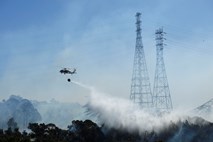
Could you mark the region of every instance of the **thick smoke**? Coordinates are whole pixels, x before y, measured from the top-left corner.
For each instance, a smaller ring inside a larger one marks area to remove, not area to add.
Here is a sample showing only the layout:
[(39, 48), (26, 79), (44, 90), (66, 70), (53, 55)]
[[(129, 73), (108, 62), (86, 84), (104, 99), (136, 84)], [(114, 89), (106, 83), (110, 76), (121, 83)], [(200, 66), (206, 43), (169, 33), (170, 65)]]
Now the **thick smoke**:
[(182, 122), (187, 120), (188, 122), (192, 124), (199, 123), (203, 125), (206, 122), (198, 122), (197, 119), (192, 119), (188, 117), (188, 112), (181, 110), (175, 110), (170, 113), (167, 113), (160, 116), (155, 113), (154, 111), (152, 112), (145, 110), (140, 109), (136, 106), (130, 101), (126, 99), (118, 98), (100, 92), (95, 89), (94, 87), (88, 86), (78, 82), (74, 82), (74, 83), (79, 85), (90, 90), (91, 92), (89, 103), (86, 105), (88, 109), (91, 114), (95, 114), (100, 122), (105, 124), (107, 127), (119, 129), (123, 129), (131, 131), (138, 130), (139, 132), (152, 131), (159, 132), (164, 129), (168, 128), (171, 123), (175, 123)]

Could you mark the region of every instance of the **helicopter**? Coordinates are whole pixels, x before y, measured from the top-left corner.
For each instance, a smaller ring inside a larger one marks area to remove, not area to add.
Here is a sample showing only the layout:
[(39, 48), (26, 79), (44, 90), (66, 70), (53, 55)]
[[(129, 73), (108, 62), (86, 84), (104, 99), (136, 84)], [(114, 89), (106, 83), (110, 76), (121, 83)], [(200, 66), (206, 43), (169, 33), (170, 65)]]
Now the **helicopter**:
[[(74, 69), (76, 68), (72, 69), (72, 72), (71, 69), (67, 68), (64, 68), (59, 71), (60, 73), (65, 75), (66, 74), (71, 74), (71, 75), (76, 73), (76, 69)], [(71, 79), (69, 78), (66, 80), (69, 82), (71, 82)]]

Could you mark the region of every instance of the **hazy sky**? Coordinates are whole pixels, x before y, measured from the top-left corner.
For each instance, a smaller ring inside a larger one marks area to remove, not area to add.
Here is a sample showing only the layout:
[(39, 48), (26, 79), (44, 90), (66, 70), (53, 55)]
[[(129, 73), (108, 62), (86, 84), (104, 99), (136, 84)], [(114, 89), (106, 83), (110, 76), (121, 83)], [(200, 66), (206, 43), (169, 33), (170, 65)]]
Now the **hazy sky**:
[(0, 99), (6, 99), (12, 94), (31, 99), (44, 100), (49, 100), (53, 98), (60, 101), (73, 102), (86, 102), (89, 91), (76, 85), (65, 81), (69, 76), (60, 75), (59, 70), (63, 67), (73, 67), (77, 68), (77, 74), (71, 77), (74, 80), (85, 83), (95, 87), (102, 92), (112, 95), (128, 99), (130, 94), (130, 88), (136, 35), (135, 30), (135, 12), (142, 12), (142, 34), (145, 53), (151, 84), (153, 88), (156, 55), (155, 38), (155, 30), (160, 27), (163, 27), (166, 33), (166, 46), (164, 52), (164, 57), (171, 95), (174, 107), (177, 108), (182, 107), (193, 108), (213, 98), (213, 39), (213, 15), (213, 0), (115, 0), (27, 0), (0, 0), (0, 7)]

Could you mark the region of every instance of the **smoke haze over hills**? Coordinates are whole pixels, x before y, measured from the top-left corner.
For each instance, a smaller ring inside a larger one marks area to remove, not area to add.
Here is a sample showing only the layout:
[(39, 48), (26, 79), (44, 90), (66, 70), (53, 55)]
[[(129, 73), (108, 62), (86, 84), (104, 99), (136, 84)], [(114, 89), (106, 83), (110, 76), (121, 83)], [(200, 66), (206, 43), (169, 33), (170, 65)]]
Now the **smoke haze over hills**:
[[(170, 113), (159, 116), (154, 112), (148, 112), (148, 111), (139, 109), (128, 100), (119, 98), (108, 94), (103, 93), (99, 91), (94, 87), (89, 86), (78, 82), (72, 81), (77, 85), (89, 90), (90, 91), (89, 98), (89, 103), (83, 108), (80, 104), (66, 103), (61, 103), (54, 100), (42, 102), (37, 101), (29, 101), (20, 97), (16, 96), (12, 96), (7, 100), (0, 103), (2, 113), (6, 113), (7, 109), (1, 104), (7, 104), (7, 107), (14, 112), (19, 109), (19, 115), (24, 108), (20, 107), (17, 108), (17, 104), (27, 102), (28, 106), (31, 102), (35, 108), (41, 115), (42, 120), (37, 120), (37, 122), (53, 123), (62, 128), (67, 129), (68, 124), (70, 128), (76, 127), (76, 132), (72, 131), (72, 132), (76, 133), (81, 130), (82, 126), (81, 121), (71, 121), (77, 119), (84, 120), (90, 118), (94, 118), (95, 122), (100, 125), (105, 124), (100, 129), (104, 134), (106, 139), (114, 139), (122, 135), (126, 134), (133, 139), (139, 140), (145, 139), (150, 142), (154, 142), (156, 140), (164, 140), (168, 142), (175, 142), (179, 141), (186, 142), (199, 142), (202, 138), (207, 142), (211, 142), (213, 139), (213, 133), (210, 132), (213, 130), (213, 124), (205, 120), (200, 117), (196, 117), (195, 113), (193, 114), (192, 112), (180, 110), (175, 110)], [(212, 106), (210, 101), (200, 107), (198, 107), (200, 111), (204, 111), (208, 108)], [(87, 108), (89, 116), (85, 113), (85, 107)], [(86, 124), (85, 122), (85, 127), (90, 127)], [(87, 129), (88, 133), (91, 133), (89, 129)], [(111, 137), (112, 133), (114, 133), (114, 137)], [(204, 135), (209, 131), (208, 135)], [(124, 140), (127, 138), (123, 137), (122, 139)], [(0, 117), (2, 121), (3, 117)]]
[(3, 102), (0, 102), (0, 129), (2, 128), (6, 129), (8, 120), (13, 117), (15, 121), (20, 129), (25, 129), (27, 128), (29, 123), (33, 123), (37, 122), (42, 123), (53, 123), (62, 128), (67, 128), (68, 125), (74, 120), (78, 119), (82, 120), (86, 119), (85, 114), (85, 109), (80, 104), (76, 103), (64, 103), (58, 102), (54, 100), (41, 102), (38, 101), (25, 99), (19, 96), (12, 95), (8, 100), (4, 100)]
[(71, 124), (72, 120), (84, 120), (87, 118), (85, 112), (85, 108), (83, 108), (83, 106), (77, 103), (65, 103), (59, 102), (55, 100), (53, 100), (49, 101), (42, 102), (36, 101), (32, 101), (33, 104), (38, 111), (41, 115), (42, 119), (41, 123), (53, 123), (57, 125), (58, 127), (66, 129), (69, 124)]
[(21, 98), (22, 97), (12, 95), (9, 99), (2, 102), (0, 102), (0, 128), (7, 128), (7, 123), (10, 118), (14, 118), (14, 120), (18, 123), (18, 127), (22, 129), (23, 129), (27, 128), (29, 123), (32, 123), (40, 121), (42, 120), (40, 113), (37, 111), (29, 100)]
[[(124, 129), (130, 131), (138, 130), (141, 132), (148, 131), (150, 132), (154, 130), (157, 132), (160, 132), (169, 127), (171, 123), (175, 123), (187, 121), (191, 124), (201, 125), (205, 125), (206, 122), (193, 116), (201, 116), (212, 122), (212, 118), (208, 116), (212, 116), (211, 107), (211, 101), (194, 110), (197, 111), (180, 110), (175, 110), (170, 113), (163, 115), (159, 117), (154, 110), (152, 112), (148, 112), (148, 110), (142, 110), (133, 104), (129, 100), (116, 97), (108, 94), (102, 93), (95, 88), (78, 82), (72, 81), (77, 85), (89, 90), (90, 92), (89, 97), (89, 101), (85, 107), (77, 103), (61, 103), (53, 99), (49, 101), (45, 101), (41, 102), (34, 100), (34, 101), (30, 101), (17, 96), (12, 96), (7, 100), (1, 103), (0, 102), (1, 114), (1, 121), (2, 127), (4, 122), (4, 128), (6, 128), (6, 123), (12, 115), (21, 125), (23, 128), (23, 118), (20, 117), (24, 108), (20, 107), (23, 103), (29, 107), (32, 102), (33, 108), (37, 111), (39, 116), (33, 116), (35, 117), (32, 122), (36, 122), (53, 123), (62, 128), (66, 128), (70, 124), (72, 120), (79, 120), (92, 119), (100, 125), (104, 123), (106, 127), (118, 129)], [(206, 113), (200, 113), (204, 111)], [(86, 112), (86, 107), (87, 109), (88, 112)], [(199, 110), (199, 113), (196, 112)]]

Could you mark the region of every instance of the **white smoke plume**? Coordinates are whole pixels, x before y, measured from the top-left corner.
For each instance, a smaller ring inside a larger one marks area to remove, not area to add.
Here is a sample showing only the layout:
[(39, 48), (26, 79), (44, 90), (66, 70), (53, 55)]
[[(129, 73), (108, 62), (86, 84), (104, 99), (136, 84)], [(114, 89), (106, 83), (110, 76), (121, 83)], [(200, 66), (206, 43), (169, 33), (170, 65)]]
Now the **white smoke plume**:
[[(175, 110), (170, 113), (165, 114), (161, 116), (158, 116), (151, 112), (137, 108), (130, 100), (118, 98), (99, 92), (93, 87), (77, 82), (72, 82), (90, 90), (91, 92), (90, 98), (89, 102), (87, 106), (90, 111), (98, 116), (99, 121), (103, 123), (110, 128), (123, 129), (130, 131), (138, 130), (141, 132), (148, 131), (152, 131), (159, 132), (164, 129), (168, 127), (172, 123), (177, 123), (180, 121), (184, 121), (189, 119), (188, 114), (189, 113), (182, 110), (178, 111), (179, 110)], [(190, 119), (190, 123), (197, 123), (196, 119)]]

